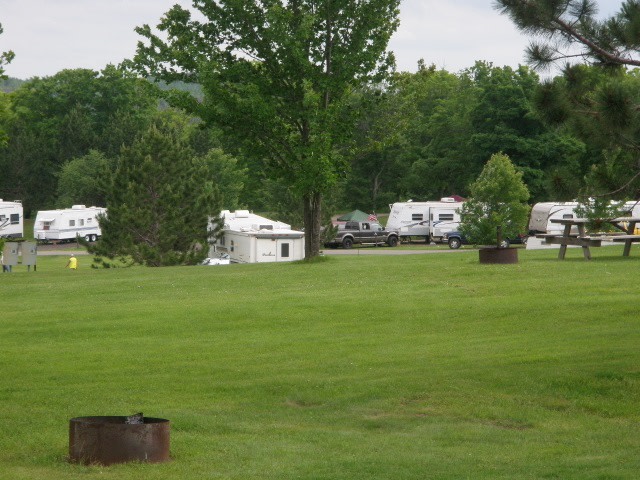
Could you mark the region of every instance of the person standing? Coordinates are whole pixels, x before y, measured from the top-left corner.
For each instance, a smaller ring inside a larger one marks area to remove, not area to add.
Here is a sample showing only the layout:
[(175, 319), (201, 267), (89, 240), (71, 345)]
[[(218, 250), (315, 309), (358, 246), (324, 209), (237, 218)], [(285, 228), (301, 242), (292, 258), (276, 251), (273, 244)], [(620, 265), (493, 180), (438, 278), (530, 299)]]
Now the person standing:
[(71, 254), (69, 259), (65, 268), (68, 268), (72, 270), (77, 270), (77, 268), (78, 264), (77, 259), (74, 254)]

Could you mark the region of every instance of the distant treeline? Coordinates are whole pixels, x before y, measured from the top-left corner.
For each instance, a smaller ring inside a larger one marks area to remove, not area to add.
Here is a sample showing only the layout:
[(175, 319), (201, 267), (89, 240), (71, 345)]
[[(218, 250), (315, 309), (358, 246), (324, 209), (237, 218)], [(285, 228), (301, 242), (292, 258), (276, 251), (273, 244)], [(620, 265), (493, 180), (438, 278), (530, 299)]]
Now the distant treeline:
[[(522, 174), (532, 196), (531, 201), (574, 199), (588, 186), (604, 191), (616, 191), (617, 198), (638, 197), (638, 181), (628, 182), (637, 162), (633, 149), (590, 119), (556, 115), (544, 106), (550, 86), (564, 86), (569, 81), (562, 76), (543, 83), (535, 72), (526, 67), (498, 67), (480, 61), (473, 66), (456, 74), (422, 64), (416, 73), (398, 72), (386, 85), (372, 85), (353, 94), (353, 104), (360, 114), (356, 138), (338, 146), (346, 161), (338, 187), (325, 199), (327, 213), (356, 209), (384, 212), (393, 201), (436, 199), (454, 194), (464, 196), (488, 159), (497, 151), (507, 154)], [(187, 92), (199, 102), (207, 102), (199, 85), (179, 83), (169, 85), (128, 77), (112, 66), (100, 72), (82, 69), (66, 70), (50, 77), (0, 80), (0, 87), (9, 113), (1, 119), (7, 142), (0, 149), (0, 198), (23, 199), (26, 212), (74, 204), (103, 205), (105, 201), (102, 184), (112, 175), (120, 152), (161, 117), (179, 130), (193, 155), (208, 159), (227, 208), (244, 208), (276, 213), (282, 218), (300, 226), (300, 207), (285, 180), (273, 174), (264, 159), (252, 158), (201, 119), (190, 117), (162, 102), (168, 91)], [(591, 98), (609, 80), (593, 67), (581, 67), (584, 98)], [(619, 73), (626, 88), (640, 92), (640, 77), (633, 72)]]

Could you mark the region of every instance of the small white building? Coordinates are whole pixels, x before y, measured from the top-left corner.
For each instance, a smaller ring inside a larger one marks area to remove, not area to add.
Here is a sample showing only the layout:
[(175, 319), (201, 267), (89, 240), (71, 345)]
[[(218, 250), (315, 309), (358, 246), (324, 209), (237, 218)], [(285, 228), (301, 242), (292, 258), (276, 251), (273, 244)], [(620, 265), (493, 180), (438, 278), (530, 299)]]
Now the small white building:
[(19, 238), (23, 237), (23, 207), (21, 201), (4, 201), (0, 198), (0, 238)]
[(101, 235), (101, 231), (98, 220), (98, 216), (106, 213), (106, 209), (101, 207), (87, 207), (84, 205), (74, 205), (69, 209), (45, 210), (38, 211), (34, 224), (34, 238), (39, 241), (74, 241), (78, 235), (88, 241), (95, 241)]
[(226, 253), (233, 263), (258, 263), (296, 261), (304, 258), (304, 232), (292, 230), (290, 225), (262, 217), (245, 210), (238, 210), (234, 212), (223, 210), (220, 215), (223, 222), (223, 232), (220, 238), (214, 239), (210, 246), (209, 257), (214, 258)]

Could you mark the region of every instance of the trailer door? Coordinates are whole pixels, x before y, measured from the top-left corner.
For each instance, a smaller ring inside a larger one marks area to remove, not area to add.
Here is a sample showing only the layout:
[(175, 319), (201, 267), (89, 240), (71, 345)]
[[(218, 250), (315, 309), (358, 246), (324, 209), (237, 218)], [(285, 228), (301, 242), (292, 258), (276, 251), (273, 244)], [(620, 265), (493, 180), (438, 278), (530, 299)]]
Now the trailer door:
[(277, 239), (277, 261), (289, 261), (295, 258), (294, 253), (294, 244), (293, 240), (289, 239)]

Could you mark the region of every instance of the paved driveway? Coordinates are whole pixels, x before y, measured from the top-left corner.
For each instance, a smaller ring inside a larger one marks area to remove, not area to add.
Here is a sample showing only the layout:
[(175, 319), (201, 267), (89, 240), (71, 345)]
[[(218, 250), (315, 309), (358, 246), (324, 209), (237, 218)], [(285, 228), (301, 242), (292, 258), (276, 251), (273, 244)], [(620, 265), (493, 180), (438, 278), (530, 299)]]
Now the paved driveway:
[(404, 255), (427, 254), (435, 254), (462, 253), (474, 251), (470, 249), (460, 249), (456, 250), (450, 249), (408, 250), (389, 247), (366, 247), (362, 248), (342, 249), (334, 249), (326, 248), (321, 251), (326, 255)]

